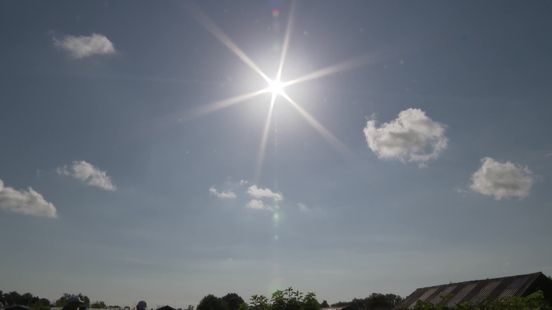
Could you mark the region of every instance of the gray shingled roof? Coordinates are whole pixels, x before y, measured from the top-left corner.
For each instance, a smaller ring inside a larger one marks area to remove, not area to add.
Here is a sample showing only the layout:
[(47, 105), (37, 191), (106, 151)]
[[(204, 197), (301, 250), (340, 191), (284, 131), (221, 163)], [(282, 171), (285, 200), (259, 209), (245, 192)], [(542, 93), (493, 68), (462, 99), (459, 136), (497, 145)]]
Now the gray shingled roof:
[(426, 287), (417, 289), (395, 308), (398, 309), (410, 309), (414, 307), (418, 301), (429, 302), (433, 304), (451, 306), (465, 302), (479, 303), (486, 300), (492, 300), (516, 296), (525, 296), (535, 291), (535, 284), (537, 280), (542, 281), (550, 281), (547, 277), (540, 272), (536, 273), (498, 278), (462, 282)]

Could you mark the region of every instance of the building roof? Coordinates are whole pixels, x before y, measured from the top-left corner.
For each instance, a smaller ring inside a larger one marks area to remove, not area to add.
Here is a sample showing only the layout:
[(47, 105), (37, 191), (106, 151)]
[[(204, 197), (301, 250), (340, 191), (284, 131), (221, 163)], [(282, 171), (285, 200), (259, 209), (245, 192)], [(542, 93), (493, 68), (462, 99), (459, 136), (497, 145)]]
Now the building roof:
[[(418, 301), (428, 302), (437, 305), (453, 306), (464, 302), (479, 303), (488, 300), (493, 300), (517, 296), (525, 296), (539, 289), (545, 290), (545, 297), (550, 297), (549, 293), (552, 285), (552, 281), (540, 272), (528, 274), (489, 279), (452, 283), (421, 288), (418, 288), (396, 307), (396, 309), (409, 309), (414, 307)], [(544, 288), (539, 287), (546, 283)]]

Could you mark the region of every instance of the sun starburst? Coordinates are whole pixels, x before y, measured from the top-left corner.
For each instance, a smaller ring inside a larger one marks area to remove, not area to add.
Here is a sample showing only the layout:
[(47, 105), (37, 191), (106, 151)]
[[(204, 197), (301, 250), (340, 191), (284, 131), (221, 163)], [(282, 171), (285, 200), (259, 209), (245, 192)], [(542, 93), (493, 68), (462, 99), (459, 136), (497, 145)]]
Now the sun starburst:
[(259, 178), (266, 150), (266, 146), (267, 142), (273, 114), (275, 102), (280, 98), (288, 102), (305, 120), (308, 124), (312, 127), (331, 145), (342, 154), (348, 155), (350, 152), (346, 146), (317, 120), (286, 93), (285, 88), (289, 86), (335, 74), (339, 72), (351, 69), (368, 63), (371, 59), (365, 56), (314, 71), (303, 76), (287, 81), (281, 81), (293, 26), (293, 21), (296, 1), (292, 0), (290, 6), (289, 15), (276, 76), (272, 79), (260, 69), (258, 65), (223, 32), (214, 21), (209, 18), (200, 8), (194, 5), (190, 6), (193, 15), (200, 24), (231, 51), (246, 65), (259, 75), (267, 84), (265, 88), (208, 104), (202, 106), (191, 113), (193, 117), (204, 115), (232, 106), (236, 104), (243, 103), (259, 95), (267, 93), (271, 95), (267, 116), (261, 138), (257, 160), (255, 179)]

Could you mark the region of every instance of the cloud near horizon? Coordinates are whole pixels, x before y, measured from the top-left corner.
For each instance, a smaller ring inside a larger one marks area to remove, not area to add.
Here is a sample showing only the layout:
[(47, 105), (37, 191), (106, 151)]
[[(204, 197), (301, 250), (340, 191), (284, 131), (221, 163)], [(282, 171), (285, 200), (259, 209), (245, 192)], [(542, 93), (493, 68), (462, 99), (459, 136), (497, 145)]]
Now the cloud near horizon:
[(88, 185), (100, 188), (104, 190), (110, 191), (114, 191), (118, 188), (112, 183), (111, 177), (107, 175), (107, 172), (102, 170), (83, 160), (84, 161), (73, 161), (71, 165), (65, 165), (56, 169), (56, 171), (59, 175), (70, 176), (83, 182)]
[(93, 33), (88, 36), (84, 35), (80, 36), (67, 35), (60, 39), (53, 37), (54, 45), (68, 52), (73, 58), (79, 59), (89, 57), (96, 55), (108, 55), (116, 53), (113, 43), (105, 36), (97, 33)]
[(209, 188), (209, 192), (216, 197), (220, 199), (233, 199), (237, 198), (236, 194), (232, 191), (220, 191), (218, 190), (213, 186)]
[(481, 158), (481, 167), (472, 175), (470, 187), (472, 191), (488, 196), (494, 197), (494, 199), (499, 200), (506, 198), (524, 198), (528, 196), (535, 180), (533, 172), (526, 166), (516, 164), (509, 161), (504, 162), (500, 162), (488, 157)]
[(409, 108), (400, 112), (397, 118), (378, 127), (375, 119), (368, 120), (366, 126), (363, 131), (365, 135), (368, 146), (380, 159), (395, 159), (404, 162), (415, 162), (422, 166), (428, 161), (436, 159), (442, 151), (446, 149), (448, 141), (445, 132), (446, 126), (429, 118), (422, 109)]
[(0, 178), (0, 209), (6, 211), (27, 215), (51, 218), (57, 218), (57, 209), (53, 204), (45, 200), (42, 195), (34, 190), (30, 187), (26, 190), (17, 190), (13, 188), (4, 186), (3, 182)]

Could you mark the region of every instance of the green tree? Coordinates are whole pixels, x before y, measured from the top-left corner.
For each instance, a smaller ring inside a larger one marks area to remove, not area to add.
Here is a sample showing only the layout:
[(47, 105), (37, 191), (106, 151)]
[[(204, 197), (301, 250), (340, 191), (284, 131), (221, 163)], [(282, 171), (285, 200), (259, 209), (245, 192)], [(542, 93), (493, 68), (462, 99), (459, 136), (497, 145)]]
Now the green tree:
[(50, 308), (50, 301), (47, 299), (43, 298), (39, 298), (37, 297), (38, 300), (33, 301), (33, 302), (30, 306), (31, 309), (34, 310), (49, 310)]
[(70, 299), (76, 297), (83, 301), (85, 307), (89, 307), (90, 303), (90, 299), (86, 296), (81, 293), (77, 295), (76, 295), (66, 293), (54, 302), (55, 307), (64, 307)]
[(209, 294), (202, 299), (197, 307), (197, 310), (228, 310), (228, 308), (224, 301), (222, 299), (215, 296), (211, 294)]
[(106, 302), (100, 301), (96, 301), (90, 304), (90, 308), (106, 309), (107, 307), (105, 303)]
[(326, 300), (323, 300), (323, 301), (320, 306), (323, 308), (329, 308), (330, 306)]
[(310, 292), (306, 294), (302, 301), (302, 309), (305, 310), (320, 310), (321, 306), (319, 302), (317, 301), (315, 293), (311, 292)]
[(349, 302), (339, 302), (332, 305), (334, 307), (342, 307), (347, 306), (352, 308), (356, 310), (382, 310), (393, 309), (397, 305), (403, 300), (399, 295), (391, 294), (384, 294), (374, 293), (369, 296), (365, 298), (356, 298)]
[(222, 297), (222, 301), (225, 303), (228, 308), (228, 310), (239, 310), (240, 306), (245, 303), (244, 301), (238, 294), (234, 293), (229, 293)]
[(268, 298), (262, 295), (252, 295), (250, 299), (250, 304), (249, 306), (250, 310), (271, 310), (271, 306), (269, 302)]
[(283, 290), (279, 290), (275, 291), (272, 295), (271, 301), (273, 310), (301, 310), (303, 303), (303, 293), (297, 290), (295, 290), (291, 287), (290, 287), (282, 291)]
[(55, 307), (64, 307), (67, 303), (69, 299), (72, 295), (66, 293), (54, 302)]
[(369, 297), (365, 298), (364, 303), (365, 309), (371, 310), (374, 309), (392, 309), (402, 301), (402, 299), (400, 296), (393, 294), (386, 294), (372, 293)]

